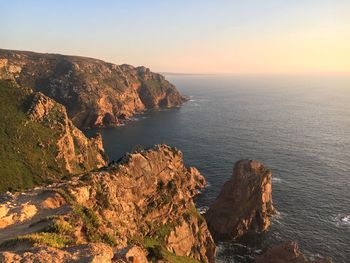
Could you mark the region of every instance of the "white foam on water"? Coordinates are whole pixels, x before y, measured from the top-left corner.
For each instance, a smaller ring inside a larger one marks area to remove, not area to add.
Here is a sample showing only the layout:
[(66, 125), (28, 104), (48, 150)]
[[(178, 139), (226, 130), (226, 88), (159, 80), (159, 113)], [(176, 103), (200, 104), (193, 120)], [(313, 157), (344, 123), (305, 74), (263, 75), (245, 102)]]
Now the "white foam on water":
[(283, 182), (282, 181), (282, 179), (277, 177), (272, 177), (272, 182), (277, 183)]
[(208, 211), (209, 207), (207, 206), (202, 206), (197, 209), (198, 211), (201, 215), (206, 213)]
[(350, 228), (350, 214), (344, 215), (345, 214), (340, 214), (336, 216), (331, 220), (336, 224), (336, 226), (340, 227), (343, 226), (349, 226)]

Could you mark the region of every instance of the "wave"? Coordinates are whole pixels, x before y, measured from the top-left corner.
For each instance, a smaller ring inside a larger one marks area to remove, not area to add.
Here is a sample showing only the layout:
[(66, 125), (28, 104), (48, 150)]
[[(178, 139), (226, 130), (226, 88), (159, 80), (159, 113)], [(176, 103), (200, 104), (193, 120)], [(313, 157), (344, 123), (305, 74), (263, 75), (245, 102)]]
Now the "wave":
[(281, 224), (282, 224), (282, 220), (287, 216), (287, 214), (283, 212), (276, 211), (274, 215), (272, 217), (272, 223)]
[(350, 214), (345, 215), (343, 214), (339, 214), (332, 219), (332, 220), (338, 227), (343, 226), (350, 226)]
[(277, 177), (272, 177), (272, 182), (277, 183), (283, 182), (282, 181), (282, 179)]
[(210, 206), (202, 206), (197, 209), (200, 214), (202, 215), (206, 213), (208, 211), (209, 207)]

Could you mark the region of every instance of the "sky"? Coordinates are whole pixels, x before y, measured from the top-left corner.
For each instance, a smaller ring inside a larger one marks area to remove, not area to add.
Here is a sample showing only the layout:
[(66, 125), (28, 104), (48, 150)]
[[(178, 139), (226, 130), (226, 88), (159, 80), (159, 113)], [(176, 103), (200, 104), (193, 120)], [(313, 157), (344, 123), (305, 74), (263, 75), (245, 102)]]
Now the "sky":
[(0, 0), (0, 48), (85, 56), (98, 58), (110, 62), (118, 64), (144, 65), (157, 72), (246, 74), (257, 73), (269, 74), (284, 73), (350, 73), (350, 0), (342, 0), (197, 0), (124, 0), (102, 0), (98, 1), (82, 0)]

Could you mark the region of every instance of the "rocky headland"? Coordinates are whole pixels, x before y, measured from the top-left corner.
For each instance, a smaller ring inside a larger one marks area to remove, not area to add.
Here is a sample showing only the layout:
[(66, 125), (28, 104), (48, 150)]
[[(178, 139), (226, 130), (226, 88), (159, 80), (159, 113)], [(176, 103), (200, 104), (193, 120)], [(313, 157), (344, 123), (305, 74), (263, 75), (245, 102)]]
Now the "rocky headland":
[(151, 72), (147, 67), (134, 67), (126, 64), (118, 65), (91, 58), (53, 54), (45, 54), (22, 51), (16, 51), (0, 49), (0, 79), (9, 79), (14, 81), (19, 85), (40, 92), (62, 104), (66, 107), (69, 117), (76, 127), (83, 129), (94, 127), (109, 127), (116, 126), (125, 122), (136, 113), (146, 110), (164, 107), (167, 108), (180, 106), (185, 100), (171, 83), (159, 74)]

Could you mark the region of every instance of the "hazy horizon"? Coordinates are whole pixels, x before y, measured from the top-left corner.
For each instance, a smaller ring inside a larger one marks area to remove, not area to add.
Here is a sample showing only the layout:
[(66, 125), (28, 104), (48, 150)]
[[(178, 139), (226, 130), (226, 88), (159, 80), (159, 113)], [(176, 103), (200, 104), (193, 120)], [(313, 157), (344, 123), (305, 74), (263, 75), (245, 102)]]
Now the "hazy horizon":
[(247, 1), (243, 3), (236, 1), (203, 1), (199, 4), (194, 1), (130, 1), (126, 2), (106, 1), (69, 1), (51, 2), (38, 0), (29, 2), (20, 1), (2, 2), (4, 12), (0, 18), (1, 25), (0, 32), (1, 39), (0, 48), (92, 57), (118, 64), (144, 65), (154, 71), (177, 74), (350, 74), (350, 2), (341, 0), (335, 1), (329, 0), (291, 1)]

